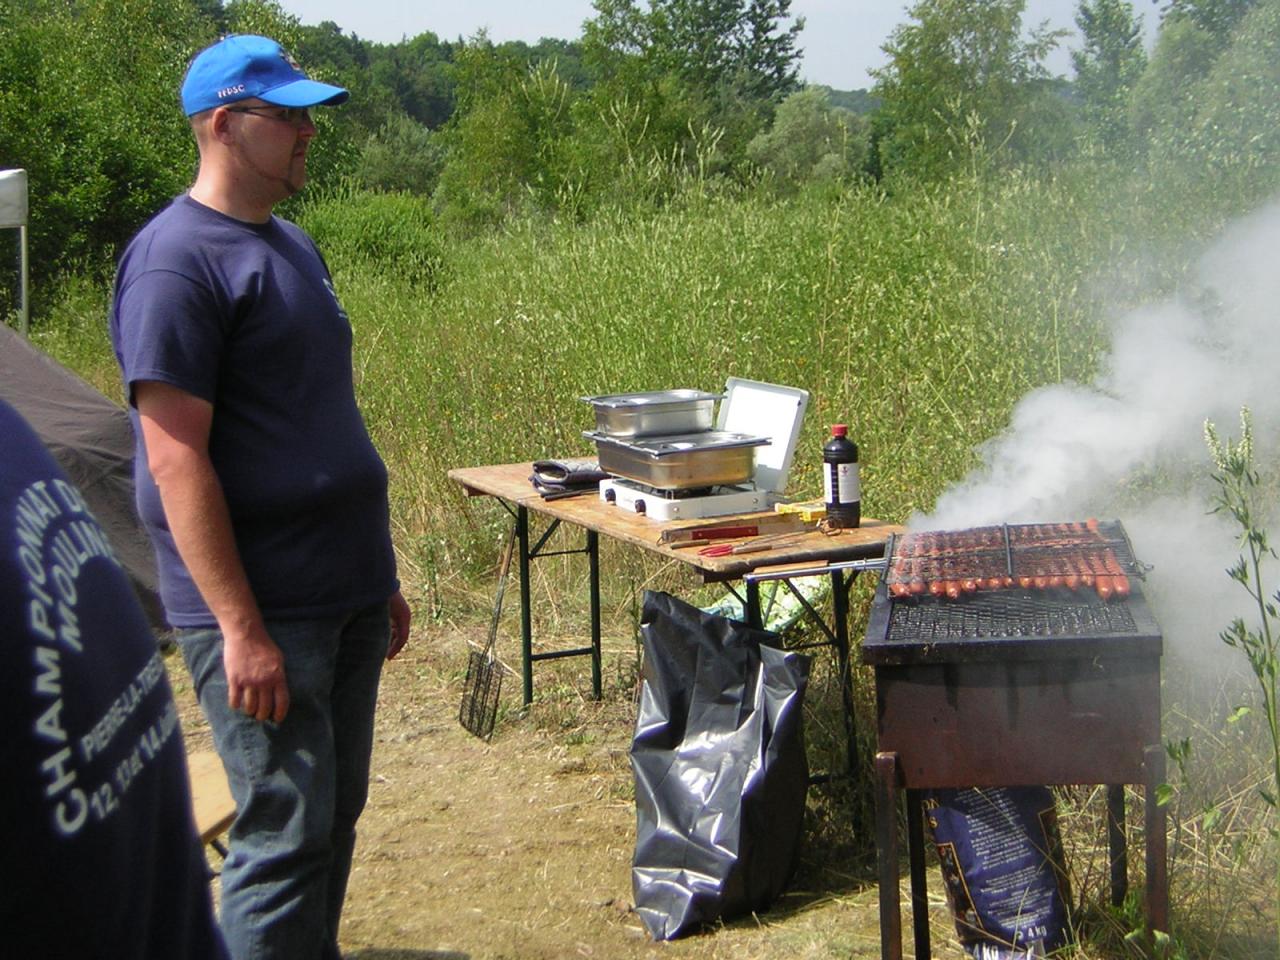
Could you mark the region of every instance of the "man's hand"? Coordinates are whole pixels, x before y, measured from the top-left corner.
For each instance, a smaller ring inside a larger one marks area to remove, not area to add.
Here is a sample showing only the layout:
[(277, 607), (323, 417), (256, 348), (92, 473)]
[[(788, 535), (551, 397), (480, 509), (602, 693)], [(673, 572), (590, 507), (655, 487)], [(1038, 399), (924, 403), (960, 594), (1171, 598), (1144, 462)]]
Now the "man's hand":
[(228, 686), (228, 703), (231, 709), (242, 712), (259, 721), (271, 720), (277, 723), (283, 722), (289, 707), (289, 695), (282, 652), (261, 626), (233, 639), (224, 629), (224, 665)]
[(391, 621), (391, 637), (386, 660), (393, 660), (404, 647), (407, 642), (409, 635), (411, 616), (411, 611), (401, 592), (397, 591), (388, 601)]

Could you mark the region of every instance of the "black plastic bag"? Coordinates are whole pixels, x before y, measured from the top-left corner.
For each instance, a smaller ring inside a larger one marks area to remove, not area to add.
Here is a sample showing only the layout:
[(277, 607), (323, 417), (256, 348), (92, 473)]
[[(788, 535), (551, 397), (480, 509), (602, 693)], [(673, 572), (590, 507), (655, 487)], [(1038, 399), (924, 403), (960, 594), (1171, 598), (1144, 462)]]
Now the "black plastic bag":
[(777, 649), (778, 635), (704, 612), (666, 594), (646, 591), (643, 606), (644, 681), (631, 752), (637, 807), (637, 836), (632, 875), (636, 910), (654, 940), (674, 939), (716, 920), (764, 910), (782, 892), (794, 868), (800, 840), (809, 774), (802, 736), (802, 703), (811, 661), (804, 655)]

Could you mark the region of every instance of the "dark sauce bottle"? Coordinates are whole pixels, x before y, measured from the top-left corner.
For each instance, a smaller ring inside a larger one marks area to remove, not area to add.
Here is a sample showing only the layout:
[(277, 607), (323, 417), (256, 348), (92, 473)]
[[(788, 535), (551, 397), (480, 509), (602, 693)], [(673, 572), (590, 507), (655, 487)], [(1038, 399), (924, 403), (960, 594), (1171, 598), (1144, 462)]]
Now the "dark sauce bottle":
[(824, 475), (824, 488), (827, 522), (829, 526), (839, 528), (855, 528), (859, 526), (861, 513), (858, 453), (857, 445), (847, 438), (847, 425), (837, 424), (831, 427), (832, 436), (823, 447)]

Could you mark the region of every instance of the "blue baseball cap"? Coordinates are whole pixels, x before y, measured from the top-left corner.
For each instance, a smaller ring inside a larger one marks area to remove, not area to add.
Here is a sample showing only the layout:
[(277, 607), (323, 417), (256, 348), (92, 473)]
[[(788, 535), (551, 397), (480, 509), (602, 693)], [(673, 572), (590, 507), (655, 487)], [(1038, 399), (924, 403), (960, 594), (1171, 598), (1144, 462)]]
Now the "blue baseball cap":
[(181, 89), (183, 112), (189, 116), (223, 105), (251, 98), (258, 98), (270, 104), (286, 107), (306, 107), (341, 104), (349, 98), (347, 89), (310, 80), (295, 60), (275, 41), (265, 37), (252, 35), (230, 35), (199, 52), (190, 64)]

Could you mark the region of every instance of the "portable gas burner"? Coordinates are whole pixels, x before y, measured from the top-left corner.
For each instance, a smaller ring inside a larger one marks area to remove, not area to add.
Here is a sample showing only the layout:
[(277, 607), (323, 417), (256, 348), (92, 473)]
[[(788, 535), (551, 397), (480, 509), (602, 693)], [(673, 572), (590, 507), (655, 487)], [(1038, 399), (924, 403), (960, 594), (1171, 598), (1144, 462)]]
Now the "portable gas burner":
[(767, 493), (754, 487), (722, 486), (681, 491), (657, 488), (625, 478), (615, 477), (601, 482), (600, 495), (602, 500), (658, 521), (706, 518), (734, 514), (757, 512), (769, 509), (772, 503)]
[[(600, 484), (600, 497), (607, 502), (657, 521), (693, 519), (770, 510), (784, 492), (808, 400), (807, 390), (729, 377), (712, 430), (707, 408), (716, 395), (680, 391), (588, 398), (596, 407), (598, 429), (583, 434), (596, 443), (601, 468), (613, 476)], [(679, 406), (689, 413), (687, 421), (652, 412)], [(649, 422), (668, 432), (649, 433), (644, 428)], [(634, 410), (643, 410), (649, 419), (638, 420)], [(674, 424), (681, 432), (669, 432)]]

